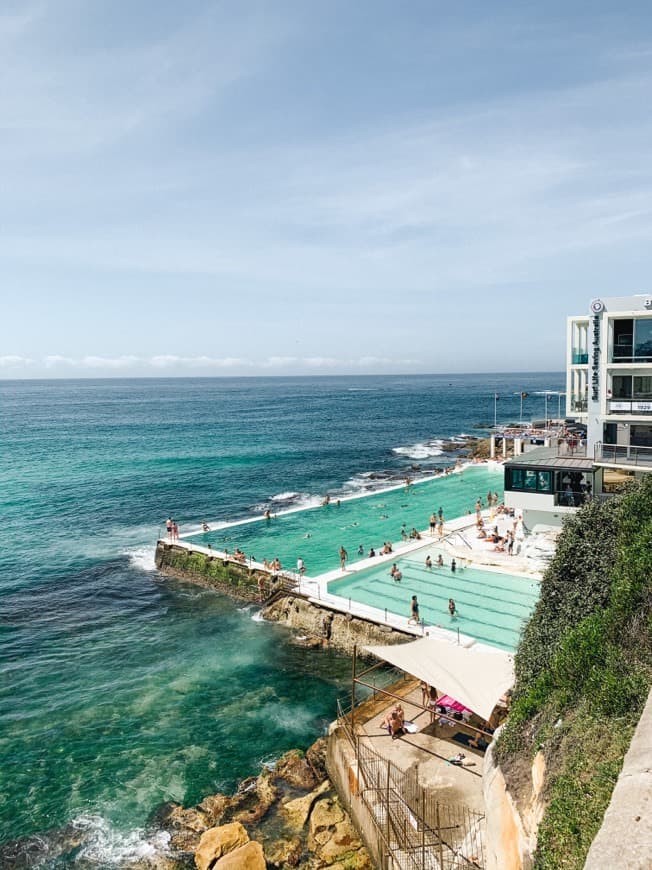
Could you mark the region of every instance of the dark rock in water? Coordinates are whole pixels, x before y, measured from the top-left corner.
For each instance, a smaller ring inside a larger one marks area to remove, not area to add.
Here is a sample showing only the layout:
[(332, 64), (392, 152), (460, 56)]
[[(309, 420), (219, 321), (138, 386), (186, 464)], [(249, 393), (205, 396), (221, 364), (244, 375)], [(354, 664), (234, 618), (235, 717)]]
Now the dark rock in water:
[(290, 785), (295, 788), (307, 791), (311, 791), (318, 783), (318, 779), (315, 771), (309, 763), (305, 755), (298, 750), (291, 750), (283, 755), (277, 763), (272, 775), (273, 781), (283, 780)]
[(37, 867), (45, 861), (51, 862), (73, 855), (83, 843), (83, 832), (77, 827), (70, 824), (62, 828), (50, 830), (40, 835), (35, 835), (6, 842), (0, 848), (0, 868), (10, 870), (28, 870), (28, 868)]

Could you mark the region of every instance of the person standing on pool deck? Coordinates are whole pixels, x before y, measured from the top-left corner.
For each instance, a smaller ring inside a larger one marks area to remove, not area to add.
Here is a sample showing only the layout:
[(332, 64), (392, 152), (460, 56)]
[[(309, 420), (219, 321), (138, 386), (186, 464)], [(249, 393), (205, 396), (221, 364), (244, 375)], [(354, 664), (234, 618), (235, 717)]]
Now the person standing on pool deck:
[(449, 598), (448, 607), (449, 612), (451, 617), (455, 617), (457, 613), (455, 601), (451, 598)]
[(430, 533), (431, 537), (434, 537), (437, 520), (437, 519), (434, 513), (432, 513), (430, 517), (429, 523)]
[(444, 515), (443, 508), (440, 506), (437, 513), (438, 518), (440, 522), (443, 522)]
[(346, 570), (346, 562), (348, 558), (348, 554), (344, 546), (340, 546), (340, 552), (341, 570), (344, 571)]
[(412, 624), (419, 625), (419, 607), (416, 595), (413, 595), (411, 601), (411, 615), (408, 624), (414, 623)]

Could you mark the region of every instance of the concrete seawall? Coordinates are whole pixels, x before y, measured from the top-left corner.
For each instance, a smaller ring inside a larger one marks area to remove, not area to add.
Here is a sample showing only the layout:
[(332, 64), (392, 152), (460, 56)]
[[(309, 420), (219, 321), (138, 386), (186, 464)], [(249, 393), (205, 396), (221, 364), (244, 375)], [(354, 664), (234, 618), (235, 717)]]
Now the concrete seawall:
[[(156, 550), (156, 567), (164, 575), (203, 586), (245, 601), (254, 601), (262, 605), (262, 614), (265, 619), (277, 622), (304, 635), (304, 645), (328, 645), (351, 653), (355, 645), (400, 643), (414, 639), (412, 634), (331, 608), (327, 603), (316, 601), (299, 589), (292, 575), (272, 575), (222, 557), (192, 550), (186, 544), (180, 545), (159, 541)], [(259, 588), (259, 581), (263, 592), (263, 601)]]

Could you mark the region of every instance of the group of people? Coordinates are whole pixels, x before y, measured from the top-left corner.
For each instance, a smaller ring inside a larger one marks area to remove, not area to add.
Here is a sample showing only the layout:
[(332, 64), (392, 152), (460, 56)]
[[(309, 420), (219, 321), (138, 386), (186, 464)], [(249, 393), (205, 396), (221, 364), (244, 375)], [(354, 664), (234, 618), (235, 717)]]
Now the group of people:
[(169, 517), (166, 520), (166, 529), (167, 535), (170, 540), (179, 540), (179, 530), (178, 525), (176, 521)]
[(483, 523), (478, 525), (478, 532), (477, 539), (484, 540), (488, 543), (494, 543), (494, 552), (507, 552), (510, 556), (514, 554), (515, 540), (515, 530), (507, 530), (502, 536), (499, 532), (497, 524), (494, 526), (491, 532), (487, 532)]
[(429, 524), (430, 536), (434, 537), (436, 531), (440, 539), (443, 537), (444, 527), (444, 517), (443, 508), (440, 506), (436, 514), (433, 512), (430, 517)]
[(381, 723), (379, 723), (379, 727), (386, 729), (393, 739), (395, 739), (405, 733), (405, 717), (404, 710), (399, 702), (386, 714)]
[[(445, 567), (445, 565), (442, 554), (440, 552), (434, 565), (439, 568)], [(425, 560), (425, 566), (428, 570), (432, 570), (433, 566), (433, 562), (431, 557), (428, 553)], [(452, 573), (455, 573), (457, 569), (457, 562), (455, 558), (453, 558), (450, 566)], [(460, 569), (462, 567), (460, 564)]]

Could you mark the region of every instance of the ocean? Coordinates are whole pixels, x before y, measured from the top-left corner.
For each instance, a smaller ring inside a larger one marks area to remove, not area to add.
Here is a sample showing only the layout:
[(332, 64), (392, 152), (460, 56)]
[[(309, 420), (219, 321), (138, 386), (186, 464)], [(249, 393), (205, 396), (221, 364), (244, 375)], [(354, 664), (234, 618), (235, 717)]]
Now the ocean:
[[(264, 508), (314, 504), (324, 492), (341, 496), (426, 470), (450, 464), (455, 455), (443, 451), (443, 440), (464, 434), (483, 434), (493, 421), (495, 393), (499, 423), (519, 420), (522, 391), (524, 419), (544, 417), (544, 390), (563, 390), (562, 373), (360, 377), (0, 381), (0, 865), (4, 842), (39, 835), (38, 867), (115, 866), (158, 846), (147, 820), (161, 803), (171, 800), (191, 804), (216, 791), (227, 791), (289, 748), (309, 746), (334, 716), (336, 698), (347, 693), (351, 660), (331, 650), (310, 651), (293, 646), (285, 629), (260, 621), (256, 611), (215, 593), (158, 576), (153, 563), (154, 543), (167, 516), (173, 515), (182, 529), (259, 514)], [(84, 836), (75, 854), (57, 854), (58, 830), (72, 823)], [(557, 415), (557, 396), (548, 405), (550, 415)]]

